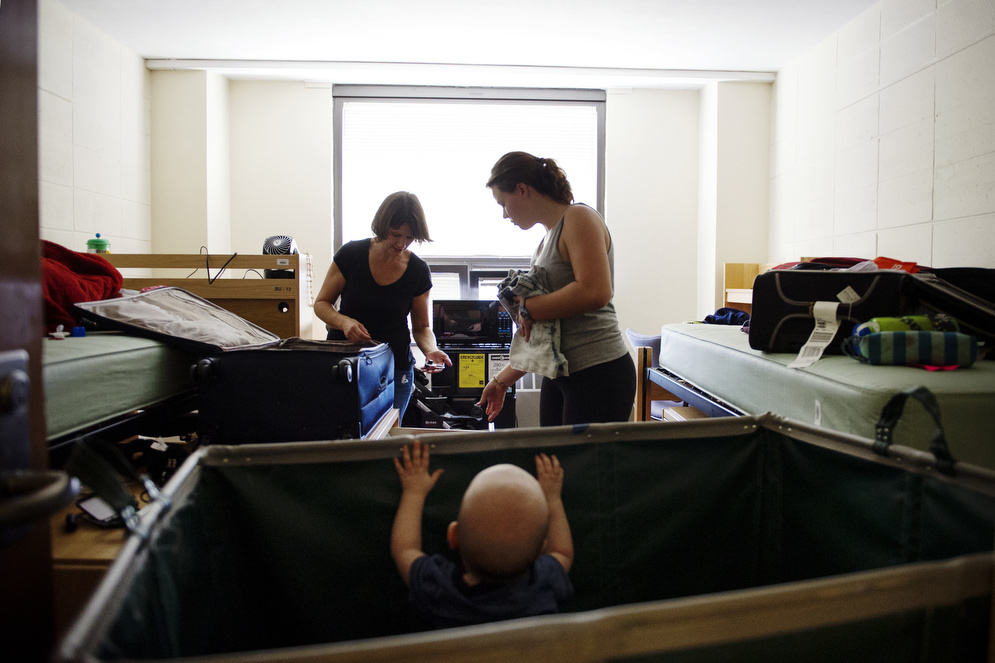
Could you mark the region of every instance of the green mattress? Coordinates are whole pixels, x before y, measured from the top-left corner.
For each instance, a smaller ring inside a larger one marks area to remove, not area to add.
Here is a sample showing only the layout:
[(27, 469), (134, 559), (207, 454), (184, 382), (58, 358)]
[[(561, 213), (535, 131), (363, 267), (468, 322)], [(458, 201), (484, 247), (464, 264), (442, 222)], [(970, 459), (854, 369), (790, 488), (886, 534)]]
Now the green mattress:
[[(738, 326), (682, 323), (663, 325), (659, 366), (699, 388), (749, 414), (773, 413), (816, 426), (873, 439), (882, 408), (892, 395), (910, 388), (923, 385), (937, 397), (950, 450), (955, 459), (995, 469), (995, 361), (979, 361), (967, 369), (932, 372), (916, 367), (867, 365), (847, 356), (826, 356), (804, 369), (787, 368), (795, 354), (767, 353), (750, 348), (747, 335)], [(919, 404), (910, 403), (894, 434), (895, 443), (926, 450), (935, 425), (929, 415)]]
[(96, 332), (83, 337), (69, 337), (62, 340), (47, 339), (43, 344), (43, 372), (45, 392), (48, 439), (55, 440), (135, 411), (148, 408), (195, 388), (189, 371), (194, 360), (189, 353), (152, 340), (111, 332)]

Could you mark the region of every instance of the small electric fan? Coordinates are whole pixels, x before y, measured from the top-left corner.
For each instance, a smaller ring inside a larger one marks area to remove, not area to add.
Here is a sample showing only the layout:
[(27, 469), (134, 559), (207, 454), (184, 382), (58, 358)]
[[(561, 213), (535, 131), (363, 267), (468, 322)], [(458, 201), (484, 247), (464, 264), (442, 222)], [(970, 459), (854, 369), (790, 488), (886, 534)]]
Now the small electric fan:
[[(297, 254), (298, 251), (295, 240), (291, 237), (283, 235), (275, 235), (267, 238), (264, 242), (262, 252), (265, 255), (280, 255)], [(293, 270), (274, 270), (266, 269), (264, 272), (264, 278), (293, 278), (294, 274)]]

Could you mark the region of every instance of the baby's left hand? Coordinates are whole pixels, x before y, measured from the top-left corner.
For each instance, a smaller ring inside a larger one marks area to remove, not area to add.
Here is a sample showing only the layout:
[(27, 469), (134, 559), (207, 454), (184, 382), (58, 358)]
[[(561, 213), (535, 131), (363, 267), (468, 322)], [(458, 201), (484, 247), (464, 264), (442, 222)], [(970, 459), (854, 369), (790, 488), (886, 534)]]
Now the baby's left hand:
[(552, 499), (559, 499), (562, 489), (563, 479), (564, 473), (556, 455), (548, 456), (544, 453), (536, 455), (535, 459), (536, 463), (537, 479), (548, 501)]
[(426, 496), (431, 490), (444, 470), (440, 468), (430, 474), (428, 470), (430, 453), (428, 445), (417, 440), (409, 447), (405, 446), (402, 450), (402, 457), (393, 459), (394, 464), (400, 478), (403, 490), (420, 493)]

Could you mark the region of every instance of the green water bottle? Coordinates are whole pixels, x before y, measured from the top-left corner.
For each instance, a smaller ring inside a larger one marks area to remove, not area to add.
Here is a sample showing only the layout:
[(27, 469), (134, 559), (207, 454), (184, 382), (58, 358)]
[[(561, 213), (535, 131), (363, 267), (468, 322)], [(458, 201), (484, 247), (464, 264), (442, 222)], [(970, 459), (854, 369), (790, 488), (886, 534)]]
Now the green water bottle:
[(110, 253), (109, 248), (110, 244), (109, 240), (103, 239), (100, 237), (100, 233), (96, 233), (96, 237), (87, 240), (87, 253)]

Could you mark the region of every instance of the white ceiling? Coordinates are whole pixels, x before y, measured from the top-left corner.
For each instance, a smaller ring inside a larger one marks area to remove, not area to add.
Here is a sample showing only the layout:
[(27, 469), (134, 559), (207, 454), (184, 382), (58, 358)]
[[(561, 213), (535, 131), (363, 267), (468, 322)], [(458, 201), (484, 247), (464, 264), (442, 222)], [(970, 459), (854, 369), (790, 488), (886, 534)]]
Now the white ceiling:
[[(611, 80), (610, 86), (631, 88), (633, 80), (651, 81), (697, 76), (697, 72), (775, 72), (840, 28), (879, 0), (507, 0), (492, 3), (481, 0), (167, 0), (57, 0), (84, 20), (150, 61), (150, 67), (223, 65), (225, 73), (247, 75), (261, 63), (273, 76), (355, 83), (411, 83), (410, 74), (417, 73), (417, 82), (433, 84), (534, 84), (538, 79), (566, 81), (568, 87), (598, 78)], [(219, 63), (166, 63), (161, 60), (226, 61)]]

